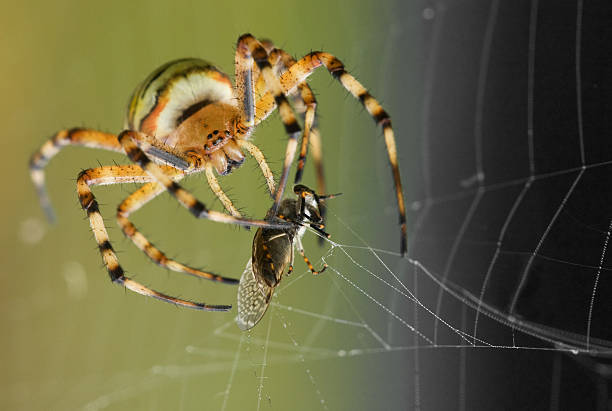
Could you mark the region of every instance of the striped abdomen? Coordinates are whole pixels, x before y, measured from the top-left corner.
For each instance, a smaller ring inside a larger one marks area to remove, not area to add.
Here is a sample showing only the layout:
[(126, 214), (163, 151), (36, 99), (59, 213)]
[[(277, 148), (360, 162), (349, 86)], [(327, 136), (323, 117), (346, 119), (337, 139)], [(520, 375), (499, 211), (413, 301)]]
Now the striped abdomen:
[(222, 101), (235, 106), (232, 84), (228, 76), (209, 63), (203, 60), (190, 58), (171, 61), (161, 66), (154, 71), (135, 89), (128, 106), (125, 128), (131, 130), (140, 131), (159, 138), (166, 136), (191, 115), (208, 104)]

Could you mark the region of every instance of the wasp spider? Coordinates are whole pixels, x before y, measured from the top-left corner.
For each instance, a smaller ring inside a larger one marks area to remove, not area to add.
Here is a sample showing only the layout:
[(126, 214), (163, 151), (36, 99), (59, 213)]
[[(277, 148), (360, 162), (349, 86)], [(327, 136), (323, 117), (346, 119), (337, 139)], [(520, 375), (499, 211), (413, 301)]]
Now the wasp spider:
[[(342, 63), (330, 53), (312, 52), (297, 61), (267, 41), (261, 42), (248, 33), (238, 39), (235, 60), (235, 82), (208, 62), (197, 59), (182, 59), (169, 62), (151, 73), (135, 90), (128, 106), (124, 131), (116, 135), (90, 129), (74, 129), (62, 130), (44, 144), (30, 159), (30, 174), (39, 194), (41, 205), (52, 221), (53, 213), (45, 188), (43, 167), (65, 146), (77, 145), (114, 151), (125, 154), (135, 164), (114, 166), (103, 166), (82, 171), (78, 176), (77, 188), (80, 204), (87, 213), (93, 233), (111, 280), (137, 293), (189, 308), (222, 311), (230, 310), (230, 305), (213, 305), (176, 298), (151, 289), (125, 276), (112, 247), (96, 200), (91, 190), (91, 186), (134, 182), (144, 184), (118, 206), (117, 221), (125, 235), (157, 264), (168, 269), (223, 283), (235, 284), (239, 281), (196, 269), (170, 259), (143, 236), (128, 219), (129, 215), (166, 190), (196, 217), (224, 223), (288, 230), (292, 222), (243, 218), (222, 189), (215, 174), (225, 175), (243, 163), (245, 150), (257, 161), (274, 201), (272, 216), (278, 211), (301, 133), (301, 145), (295, 181), (300, 181), (309, 145), (312, 149), (317, 172), (319, 192), (325, 193), (322, 164), (320, 136), (314, 125), (316, 99), (305, 81), (316, 68), (323, 66), (353, 95), (357, 98), (382, 128), (393, 175), (400, 219), (402, 254), (406, 251), (406, 234), (405, 211), (394, 137), (389, 117), (379, 104), (355, 78), (346, 72)], [(278, 108), (288, 139), (283, 167), (278, 187), (262, 152), (249, 140), (254, 128)], [(209, 186), (230, 214), (211, 210), (178, 183), (184, 176), (205, 171)], [(304, 115), (304, 130), (302, 134), (287, 95), (298, 105)]]

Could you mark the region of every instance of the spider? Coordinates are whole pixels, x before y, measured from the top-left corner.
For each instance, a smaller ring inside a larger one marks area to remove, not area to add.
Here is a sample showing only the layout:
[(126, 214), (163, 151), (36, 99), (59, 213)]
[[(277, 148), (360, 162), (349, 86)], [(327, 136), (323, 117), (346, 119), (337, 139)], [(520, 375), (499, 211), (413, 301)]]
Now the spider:
[(293, 271), (294, 249), (296, 247), (313, 275), (317, 275), (325, 271), (328, 265), (324, 264), (322, 269), (317, 272), (305, 254), (301, 240), (307, 227), (317, 232), (324, 238), (331, 237), (323, 229), (321, 210), (321, 202), (326, 199), (333, 198), (341, 194), (323, 195), (319, 196), (313, 190), (303, 185), (299, 184), (293, 187), (298, 199), (284, 199), (276, 212), (273, 206), (266, 215), (266, 221), (287, 221), (293, 223), (293, 227), (282, 229), (259, 228), (254, 236), (252, 248), (252, 255), (240, 280), (237, 299), (238, 307), (237, 326), (244, 331), (253, 328), (261, 319), (269, 306), (272, 295), (281, 280), (286, 268), (288, 276)]
[[(80, 204), (86, 212), (105, 266), (112, 281), (134, 292), (177, 305), (201, 310), (228, 311), (231, 305), (213, 305), (176, 298), (154, 290), (126, 276), (111, 245), (97, 202), (91, 190), (91, 186), (126, 183), (143, 183), (141, 187), (130, 195), (118, 206), (116, 219), (124, 234), (155, 263), (168, 269), (223, 283), (236, 284), (237, 280), (193, 268), (171, 259), (147, 240), (129, 220), (128, 216), (166, 190), (196, 217), (224, 223), (288, 230), (293, 224), (283, 221), (256, 220), (243, 217), (223, 191), (215, 174), (226, 175), (245, 161), (244, 151), (248, 152), (258, 163), (274, 202), (271, 210), (278, 211), (301, 133), (301, 143), (295, 181), (300, 182), (310, 142), (317, 175), (319, 192), (325, 193), (320, 136), (314, 124), (316, 100), (305, 80), (317, 68), (323, 66), (354, 96), (359, 99), (368, 112), (382, 128), (393, 175), (399, 213), (402, 255), (406, 253), (406, 233), (405, 210), (394, 136), (389, 116), (380, 105), (355, 78), (346, 72), (342, 63), (334, 56), (325, 52), (312, 52), (297, 61), (268, 41), (261, 42), (248, 33), (238, 38), (235, 59), (235, 81), (234, 86), (228, 76), (206, 61), (192, 58), (172, 61), (161, 66), (148, 76), (135, 90), (128, 105), (124, 130), (117, 135), (91, 129), (66, 129), (57, 133), (34, 153), (30, 161), (30, 173), (42, 206), (51, 222), (54, 216), (45, 187), (44, 167), (64, 146), (77, 145), (124, 153), (134, 164), (92, 168), (82, 171), (77, 177), (77, 191)], [(262, 152), (249, 139), (255, 127), (269, 116), (277, 108), (288, 138), (284, 163), (278, 186)], [(178, 183), (183, 177), (204, 171), (210, 187), (229, 214), (209, 209)], [(287, 96), (300, 106), (304, 119), (304, 132), (299, 126)]]

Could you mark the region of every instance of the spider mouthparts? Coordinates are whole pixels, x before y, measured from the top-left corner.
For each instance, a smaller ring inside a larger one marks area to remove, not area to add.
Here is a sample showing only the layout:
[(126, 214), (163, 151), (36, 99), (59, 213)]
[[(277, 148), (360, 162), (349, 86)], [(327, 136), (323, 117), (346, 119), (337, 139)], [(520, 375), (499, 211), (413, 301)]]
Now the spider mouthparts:
[(224, 172), (220, 173), (222, 175), (226, 175), (230, 173), (234, 168), (238, 168), (239, 167), (243, 164), (244, 160), (244, 157), (241, 161), (237, 161), (230, 159), (232, 158), (228, 158), (227, 161), (227, 167)]
[(237, 144), (233, 139), (229, 139), (223, 147), (223, 151), (227, 157), (229, 161), (232, 161), (240, 164), (244, 161), (245, 157)]
[(241, 160), (237, 161), (230, 158), (229, 160), (228, 158), (228, 164), (232, 167), (236, 168), (242, 165), (243, 164), (245, 159), (243, 157)]

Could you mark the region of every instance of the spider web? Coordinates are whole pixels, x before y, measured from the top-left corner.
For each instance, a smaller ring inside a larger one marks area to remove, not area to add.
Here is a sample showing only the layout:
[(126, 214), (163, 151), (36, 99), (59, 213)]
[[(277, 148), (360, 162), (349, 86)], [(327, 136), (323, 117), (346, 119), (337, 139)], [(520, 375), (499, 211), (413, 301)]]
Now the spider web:
[[(339, 169), (349, 170), (329, 182), (338, 188), (358, 174), (366, 189), (346, 193), (330, 205), (328, 230), (334, 235), (318, 253), (312, 234), (304, 242), (313, 262), (329, 264), (327, 272), (314, 278), (297, 260), (295, 272), (281, 283), (262, 322), (249, 332), (241, 333), (229, 316), (203, 339), (183, 347), (145, 372), (116, 375), (115, 385), (84, 404), (87, 410), (119, 407), (144, 396), (155, 405), (171, 383), (180, 408), (191, 408), (192, 393), (204, 389), (208, 399), (201, 409), (492, 409), (501, 404), (508, 409), (609, 409), (607, 358), (612, 352), (609, 249), (612, 195), (609, 186), (612, 159), (606, 110), (610, 84), (605, 82), (611, 59), (604, 7), (581, 1), (562, 4), (540, 0), (513, 3), (496, 0), (455, 6), (444, 2), (398, 7), (383, 53), (384, 76), (374, 88), (393, 115), (410, 213), (409, 256), (399, 256), (393, 194), (382, 143), (373, 154), (353, 144), (359, 126), (344, 118)], [(374, 163), (371, 177), (354, 171), (360, 155)], [(423, 37), (414, 43), (407, 40), (413, 34), (406, 21), (417, 22)], [(360, 56), (353, 63), (365, 67), (369, 57)], [(391, 77), (399, 87), (396, 91), (386, 84)], [(416, 81), (404, 72), (411, 67)]]

